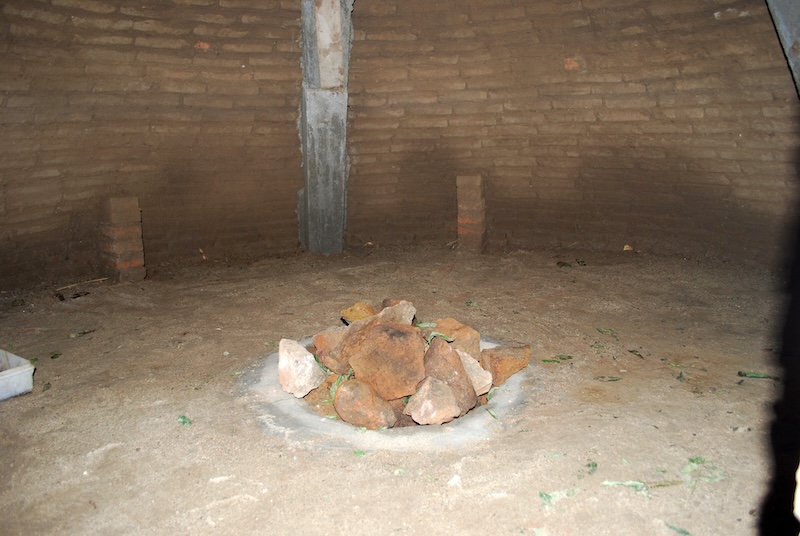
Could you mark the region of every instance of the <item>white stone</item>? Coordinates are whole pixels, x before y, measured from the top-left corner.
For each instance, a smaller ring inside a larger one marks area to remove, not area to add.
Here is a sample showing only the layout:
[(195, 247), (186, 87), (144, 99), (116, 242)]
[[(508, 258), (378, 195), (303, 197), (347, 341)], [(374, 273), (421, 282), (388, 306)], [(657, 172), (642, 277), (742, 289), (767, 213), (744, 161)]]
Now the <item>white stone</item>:
[(488, 393), (491, 388), (493, 379), (491, 372), (485, 370), (481, 367), (479, 362), (468, 353), (456, 348), (457, 353), (460, 357), (465, 370), (478, 396)]
[(420, 384), (415, 394), (410, 397), (403, 412), (408, 415), (416, 422), (421, 425), (442, 424), (452, 420), (462, 413), (455, 396), (449, 386), (444, 382), (428, 375)]
[(288, 339), (281, 339), (279, 344), (278, 371), (279, 381), (282, 389), (298, 398), (302, 398), (325, 381), (327, 374), (317, 363), (313, 355), (304, 347), (296, 341)]

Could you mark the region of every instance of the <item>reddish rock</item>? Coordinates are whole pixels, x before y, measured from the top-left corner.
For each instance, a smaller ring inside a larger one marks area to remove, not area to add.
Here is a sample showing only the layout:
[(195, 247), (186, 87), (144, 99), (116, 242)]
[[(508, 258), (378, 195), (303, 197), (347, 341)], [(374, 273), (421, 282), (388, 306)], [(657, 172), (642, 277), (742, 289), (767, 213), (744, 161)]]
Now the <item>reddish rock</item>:
[(325, 381), (327, 374), (318, 364), (312, 354), (296, 341), (282, 338), (279, 343), (278, 370), (279, 382), (282, 389), (298, 398), (302, 398)]
[(463, 415), (477, 404), (476, 392), (465, 369), (461, 359), (453, 348), (442, 337), (434, 337), (425, 355), (424, 362), (426, 376), (435, 378), (444, 382), (449, 386), (461, 410), (459, 416)]
[(404, 412), (406, 405), (404, 398), (387, 401), (394, 411), (397, 420), (393, 428), (413, 426), (417, 426), (417, 424), (410, 416), (405, 414)]
[(492, 348), (486, 349), (481, 352), (481, 366), (486, 370), (491, 372), (494, 386), (498, 386), (502, 384), (512, 375), (528, 366), (531, 355), (531, 349), (529, 344), (522, 346), (499, 346)]
[(330, 374), (325, 381), (316, 388), (310, 391), (303, 399), (316, 414), (327, 417), (333, 416), (337, 416), (330, 393), (330, 389), (339, 376), (335, 374)]
[(461, 360), (467, 375), (475, 391), (478, 396), (486, 394), (490, 389), (492, 385), (492, 373), (483, 369), (478, 361), (474, 357), (459, 349), (455, 349)]
[(383, 321), (391, 321), (408, 325), (412, 324), (416, 313), (416, 309), (411, 302), (400, 300), (395, 304), (385, 307), (376, 315)]
[(427, 340), (433, 332), (441, 333), (454, 340), (451, 344), (453, 348), (462, 350), (473, 356), (480, 356), (480, 333), (476, 330), (452, 318), (445, 318), (434, 321), (435, 327), (431, 327), (423, 329), (423, 335)]
[(349, 332), (342, 345), (342, 353), (348, 356), (350, 365), (354, 371), (355, 377), (369, 384), (378, 395), (385, 400), (391, 400), (414, 394), (417, 386), (425, 377), (424, 363), (425, 343), (418, 328), (394, 322), (373, 321)]
[(346, 309), (341, 311), (341, 317), (347, 324), (351, 324), (356, 321), (375, 315), (377, 312), (372, 306), (364, 302), (358, 302)]
[(341, 352), (341, 344), (348, 332), (348, 327), (344, 326), (329, 329), (319, 333), (313, 337), (313, 343), (316, 349), (316, 355), (318, 360), (326, 367), (333, 372), (340, 375), (345, 374), (349, 371), (350, 367), (347, 356)]
[(356, 379), (351, 379), (342, 383), (336, 391), (334, 399), (334, 408), (341, 419), (353, 425), (373, 430), (392, 427), (397, 420), (394, 410), (388, 403), (374, 393), (368, 384)]
[(451, 388), (444, 382), (432, 377), (426, 377), (420, 385), (417, 391), (409, 400), (404, 410), (405, 415), (410, 415), (415, 422), (425, 425), (432, 424), (441, 424), (451, 421), (460, 414), (461, 410)]

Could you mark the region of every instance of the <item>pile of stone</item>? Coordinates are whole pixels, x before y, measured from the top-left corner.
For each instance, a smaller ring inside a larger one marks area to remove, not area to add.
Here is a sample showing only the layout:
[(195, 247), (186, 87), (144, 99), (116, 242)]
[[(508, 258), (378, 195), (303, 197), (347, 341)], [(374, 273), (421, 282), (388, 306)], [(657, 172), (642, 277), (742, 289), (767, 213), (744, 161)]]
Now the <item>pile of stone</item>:
[(411, 302), (400, 300), (385, 300), (379, 313), (363, 301), (341, 312), (345, 325), (325, 330), (312, 337), (313, 346), (306, 348), (297, 341), (285, 339), (280, 340), (278, 374), (282, 389), (319, 407), (328, 404), (339, 418), (355, 426), (376, 429), (416, 425), (443, 424), (463, 415), (485, 401), (491, 388), (503, 384), (509, 377), (530, 364), (531, 346), (498, 346), (481, 350), (479, 332), (451, 318), (422, 323), (417, 321), (415, 308)]

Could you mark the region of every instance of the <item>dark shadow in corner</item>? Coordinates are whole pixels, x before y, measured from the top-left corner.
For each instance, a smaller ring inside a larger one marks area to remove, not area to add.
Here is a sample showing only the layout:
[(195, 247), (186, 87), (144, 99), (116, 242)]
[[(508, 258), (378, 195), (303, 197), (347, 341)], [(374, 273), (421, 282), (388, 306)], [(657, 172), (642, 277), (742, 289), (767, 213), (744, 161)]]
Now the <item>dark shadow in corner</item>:
[[(770, 450), (772, 457), (772, 470), (768, 490), (762, 502), (759, 517), (759, 536), (797, 536), (800, 532), (800, 522), (793, 516), (793, 507), (796, 485), (795, 475), (800, 461), (800, 199), (795, 211), (792, 231), (787, 242), (786, 271), (784, 275), (784, 287), (788, 296), (782, 330), (778, 335), (780, 345), (779, 364), (781, 368), (782, 390), (773, 407), (773, 418), (770, 429)], [(796, 153), (797, 180), (800, 181), (800, 144)]]

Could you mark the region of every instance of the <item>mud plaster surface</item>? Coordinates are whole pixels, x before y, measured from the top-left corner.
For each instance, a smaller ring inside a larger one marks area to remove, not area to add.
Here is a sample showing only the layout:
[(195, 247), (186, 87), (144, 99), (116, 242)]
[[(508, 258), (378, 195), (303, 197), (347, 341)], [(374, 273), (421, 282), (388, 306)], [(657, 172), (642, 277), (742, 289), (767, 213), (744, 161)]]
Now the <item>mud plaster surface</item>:
[[(771, 362), (782, 299), (776, 278), (766, 271), (712, 261), (622, 253), (602, 254), (567, 250), (480, 256), (444, 248), (374, 249), (327, 257), (306, 255), (234, 267), (212, 261), (195, 266), (163, 268), (141, 284), (88, 284), (72, 289), (90, 294), (63, 302), (53, 299), (52, 289), (0, 293), (0, 347), (35, 361), (34, 391), (0, 403), (0, 497), (2, 534), (404, 534), (669, 535), (755, 535), (755, 513), (767, 479), (766, 445), (769, 404), (777, 392), (776, 382), (737, 377), (740, 370), (779, 374)], [(282, 422), (255, 387), (282, 337), (300, 339), (339, 323), (338, 312), (359, 299), (378, 305), (386, 296), (413, 300), (422, 322), (451, 315), (495, 340), (532, 344), (532, 363), (520, 376), (512, 404), (496, 406), (496, 418), (480, 416), (490, 429), (458, 444), (405, 439), (399, 448), (388, 448), (381, 441), (328, 438), (322, 433), (303, 434)], [(558, 364), (542, 363), (557, 356), (572, 356)]]

